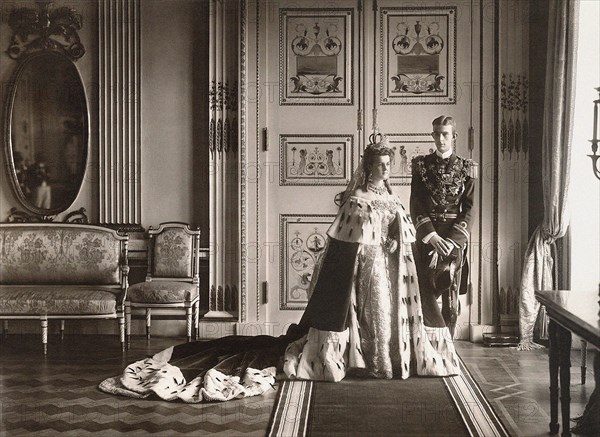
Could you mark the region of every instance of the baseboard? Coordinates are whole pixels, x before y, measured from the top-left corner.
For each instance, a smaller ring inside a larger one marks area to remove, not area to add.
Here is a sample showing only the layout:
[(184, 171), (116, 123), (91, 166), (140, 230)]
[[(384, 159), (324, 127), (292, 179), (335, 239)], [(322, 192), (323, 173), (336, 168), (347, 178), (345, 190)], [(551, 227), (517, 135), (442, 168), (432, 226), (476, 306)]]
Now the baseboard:
[(239, 335), (264, 335), (275, 336), (275, 337), (286, 334), (289, 327), (295, 323), (289, 322), (284, 324), (277, 322), (252, 322), (250, 323), (239, 323), (237, 328)]
[(210, 339), (214, 339), (231, 335), (238, 335), (236, 328), (236, 322), (222, 321), (213, 321), (205, 319), (200, 319), (199, 326), (199, 337), (201, 340)]
[(483, 343), (483, 333), (491, 333), (495, 332), (495, 327), (492, 325), (487, 325), (481, 324), (483, 325), (469, 325), (469, 340), (474, 343)]
[(229, 321), (217, 321), (204, 318), (201, 318), (199, 327), (200, 335), (200, 339), (214, 339), (230, 335), (251, 336), (267, 335), (272, 336), (278, 336), (284, 334), (289, 325), (281, 326), (277, 323), (261, 322), (255, 322), (241, 323)]
[[(200, 339), (212, 339), (230, 335), (242, 335), (249, 336), (266, 335), (277, 336), (285, 334), (290, 324), (282, 325), (278, 323), (261, 322), (239, 323), (231, 321), (213, 321), (201, 318), (199, 326), (200, 334)], [(65, 334), (88, 335), (118, 335), (118, 326), (116, 320), (67, 320), (65, 324)], [(153, 320), (151, 333), (158, 336), (185, 336), (186, 330), (185, 320)], [(493, 325), (472, 325), (458, 326), (455, 333), (455, 340), (466, 340), (476, 343), (483, 343), (483, 333), (492, 333), (496, 331)], [(10, 320), (9, 325), (9, 334), (41, 334), (38, 320)], [(131, 335), (145, 335), (145, 320), (133, 319), (131, 329)], [(58, 334), (59, 320), (49, 320), (50, 335)], [(572, 343), (572, 349), (580, 349), (581, 345), (580, 338), (574, 335)]]

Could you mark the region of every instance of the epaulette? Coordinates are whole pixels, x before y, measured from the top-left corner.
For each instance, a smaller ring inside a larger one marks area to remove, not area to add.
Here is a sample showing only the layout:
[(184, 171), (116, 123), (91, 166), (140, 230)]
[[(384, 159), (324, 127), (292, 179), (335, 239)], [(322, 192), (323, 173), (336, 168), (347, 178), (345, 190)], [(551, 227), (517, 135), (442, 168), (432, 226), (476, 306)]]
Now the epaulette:
[(413, 164), (413, 165), (419, 162), (419, 161), (423, 161), (425, 157), (424, 155), (417, 155), (411, 159), (411, 161)]
[(477, 163), (471, 159), (465, 159), (465, 166), (467, 167), (468, 171), (468, 176), (473, 179), (478, 179), (478, 163)]

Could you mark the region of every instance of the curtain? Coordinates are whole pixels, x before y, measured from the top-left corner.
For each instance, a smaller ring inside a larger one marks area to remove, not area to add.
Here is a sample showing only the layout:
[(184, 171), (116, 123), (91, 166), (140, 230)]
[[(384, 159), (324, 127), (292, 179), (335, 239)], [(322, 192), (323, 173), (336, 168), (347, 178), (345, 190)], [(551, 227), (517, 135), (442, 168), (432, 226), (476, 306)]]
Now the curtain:
[(533, 343), (533, 331), (539, 308), (539, 304), (534, 295), (535, 290), (554, 289), (552, 251), (555, 241), (564, 236), (568, 227), (568, 203), (570, 156), (573, 126), (576, 58), (579, 0), (554, 0), (548, 3), (549, 10), (545, 97), (545, 107), (543, 121), (542, 156), (542, 182), (544, 213), (542, 223), (538, 225), (529, 242), (525, 256), (521, 281), (521, 295), (519, 311), (519, 322), (521, 338), (518, 350), (527, 350), (541, 346)]

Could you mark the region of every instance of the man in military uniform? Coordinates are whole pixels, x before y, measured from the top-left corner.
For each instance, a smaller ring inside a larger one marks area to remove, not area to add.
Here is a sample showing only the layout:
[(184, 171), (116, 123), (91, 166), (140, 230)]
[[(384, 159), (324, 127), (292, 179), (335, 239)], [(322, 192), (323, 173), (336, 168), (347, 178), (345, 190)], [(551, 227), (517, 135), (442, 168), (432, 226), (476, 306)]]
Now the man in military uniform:
[[(415, 250), (415, 255), (425, 326), (441, 327), (448, 326), (453, 337), (459, 310), (458, 293), (463, 294), (467, 292), (468, 265), (466, 261), (466, 253), (472, 221), (472, 210), (474, 199), (474, 168), (472, 160), (457, 156), (453, 150), (453, 143), (457, 136), (456, 125), (451, 116), (440, 116), (432, 121), (433, 129), (432, 135), (437, 149), (433, 154), (416, 156), (412, 161), (412, 177), (410, 203), (410, 211), (417, 232)], [(442, 311), (440, 311), (436, 300), (442, 295)]]

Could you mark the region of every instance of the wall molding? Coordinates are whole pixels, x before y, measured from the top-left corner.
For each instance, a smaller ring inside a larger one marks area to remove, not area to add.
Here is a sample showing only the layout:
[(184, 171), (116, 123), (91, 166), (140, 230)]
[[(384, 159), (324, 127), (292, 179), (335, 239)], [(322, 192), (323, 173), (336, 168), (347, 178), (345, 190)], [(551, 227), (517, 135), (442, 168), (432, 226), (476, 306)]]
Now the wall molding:
[(240, 98), (238, 101), (238, 110), (240, 114), (238, 131), (240, 135), (239, 141), (240, 145), (240, 151), (239, 155), (241, 163), (238, 177), (240, 182), (240, 201), (239, 206), (240, 228), (240, 248), (241, 252), (240, 267), (240, 321), (244, 323), (247, 319), (247, 303), (248, 299), (247, 278), (247, 266), (245, 261), (247, 258), (247, 249), (246, 245), (247, 237), (247, 197), (246, 176), (247, 131), (247, 114), (248, 110), (247, 99), (247, 19), (248, 12), (246, 0), (241, 0), (240, 13), (240, 63), (239, 68), (240, 82)]
[(208, 312), (203, 317), (209, 319), (237, 319), (239, 303), (239, 266), (231, 260), (239, 260), (239, 223), (229, 217), (238, 217), (239, 203), (239, 186), (238, 175), (239, 171), (238, 146), (238, 90), (239, 72), (238, 61), (240, 45), (238, 36), (239, 28), (234, 32), (228, 31), (230, 25), (235, 29), (239, 18), (238, 11), (238, 3), (232, 0), (211, 0), (209, 6), (209, 127), (209, 212), (209, 244), (211, 248), (211, 255), (209, 261), (209, 277)]
[(141, 96), (140, 0), (100, 0), (98, 4), (99, 38), (99, 152), (98, 160), (99, 170), (99, 222), (103, 224), (118, 225), (141, 225), (141, 183), (140, 179), (141, 139)]

